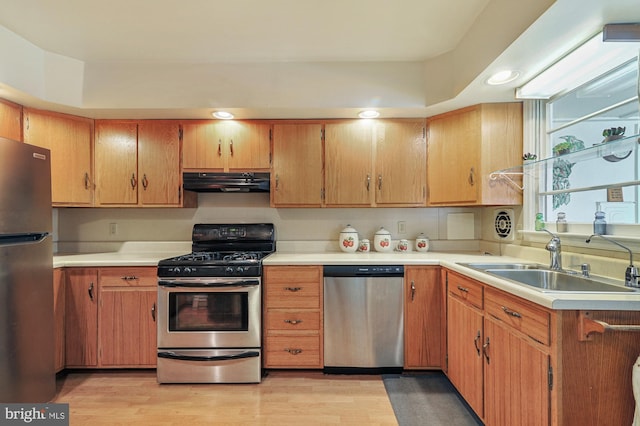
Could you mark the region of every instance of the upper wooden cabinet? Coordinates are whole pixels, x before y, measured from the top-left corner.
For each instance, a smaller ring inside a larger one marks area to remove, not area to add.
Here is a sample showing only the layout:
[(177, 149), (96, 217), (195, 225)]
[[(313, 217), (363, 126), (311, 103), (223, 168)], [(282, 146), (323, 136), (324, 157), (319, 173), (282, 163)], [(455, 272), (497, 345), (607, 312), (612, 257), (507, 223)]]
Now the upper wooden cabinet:
[(411, 119), (409, 120), (377, 120), (375, 128), (375, 180), (376, 196), (375, 205), (382, 206), (424, 206), (426, 199), (426, 155), (427, 151), (425, 125), (425, 119)]
[(490, 173), (522, 164), (522, 150), (523, 132), (521, 103), (498, 103), (478, 105), (432, 117), (427, 120), (428, 130), (428, 158), (427, 162), (429, 205), (522, 205), (522, 194), (520, 190), (504, 180), (490, 180)]
[(93, 120), (80, 117), (28, 109), (24, 109), (24, 142), (49, 149), (51, 154), (52, 205), (57, 206), (92, 206), (94, 193), (92, 151)]
[(353, 120), (341, 122), (329, 122), (325, 124), (325, 196), (324, 205), (328, 207), (413, 206), (424, 206), (426, 197), (426, 152), (425, 121), (421, 119), (410, 119), (406, 120)]
[(271, 165), (270, 138), (271, 125), (267, 122), (249, 121), (183, 121), (182, 125), (184, 133), (183, 142), (183, 169), (190, 171), (268, 171)]
[(293, 122), (291, 123), (278, 123), (273, 125), (273, 165), (271, 179), (271, 206), (276, 207), (320, 207), (322, 203), (322, 124), (315, 122)]
[(22, 141), (22, 106), (0, 98), (0, 137), (12, 139), (18, 141)]
[(181, 134), (179, 121), (152, 120), (136, 121), (96, 120), (95, 129), (96, 200), (97, 206), (149, 206), (153, 207), (172, 206), (179, 207), (184, 205), (180, 164)]

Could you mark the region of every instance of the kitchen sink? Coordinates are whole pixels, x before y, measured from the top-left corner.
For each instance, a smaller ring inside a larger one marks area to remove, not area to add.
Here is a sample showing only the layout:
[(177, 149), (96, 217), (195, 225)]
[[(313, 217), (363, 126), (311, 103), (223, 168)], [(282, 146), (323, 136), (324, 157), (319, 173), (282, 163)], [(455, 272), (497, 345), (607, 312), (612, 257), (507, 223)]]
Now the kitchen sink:
[(542, 265), (534, 263), (484, 263), (478, 262), (476, 263), (460, 263), (460, 265), (476, 269), (483, 270), (491, 269), (510, 270), (517, 270), (540, 269), (545, 269)]
[(599, 280), (578, 275), (573, 275), (569, 273), (547, 269), (484, 269), (486, 273), (513, 281), (519, 284), (523, 284), (534, 288), (544, 292), (576, 292), (621, 293), (636, 292), (631, 288), (607, 283)]

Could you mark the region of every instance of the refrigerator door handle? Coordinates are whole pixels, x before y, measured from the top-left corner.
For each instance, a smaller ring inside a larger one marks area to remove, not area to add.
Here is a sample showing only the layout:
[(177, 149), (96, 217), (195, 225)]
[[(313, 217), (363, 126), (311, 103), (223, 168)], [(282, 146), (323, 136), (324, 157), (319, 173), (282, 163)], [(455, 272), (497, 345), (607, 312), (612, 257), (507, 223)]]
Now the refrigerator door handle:
[(46, 239), (51, 233), (45, 232), (41, 233), (12, 234), (0, 235), (0, 246), (9, 245), (34, 244), (38, 243)]

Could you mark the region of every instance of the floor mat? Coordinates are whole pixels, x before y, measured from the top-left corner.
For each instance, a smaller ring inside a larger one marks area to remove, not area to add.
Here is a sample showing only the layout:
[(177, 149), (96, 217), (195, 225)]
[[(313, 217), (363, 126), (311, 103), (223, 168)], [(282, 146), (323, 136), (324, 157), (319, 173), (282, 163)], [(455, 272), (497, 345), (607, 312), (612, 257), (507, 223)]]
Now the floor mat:
[(482, 425), (482, 423), (469, 408), (443, 373), (439, 372), (429, 372), (416, 374), (386, 374), (382, 375), (383, 382), (400, 426), (428, 425), (433, 426), (443, 425), (448, 426), (473, 426)]

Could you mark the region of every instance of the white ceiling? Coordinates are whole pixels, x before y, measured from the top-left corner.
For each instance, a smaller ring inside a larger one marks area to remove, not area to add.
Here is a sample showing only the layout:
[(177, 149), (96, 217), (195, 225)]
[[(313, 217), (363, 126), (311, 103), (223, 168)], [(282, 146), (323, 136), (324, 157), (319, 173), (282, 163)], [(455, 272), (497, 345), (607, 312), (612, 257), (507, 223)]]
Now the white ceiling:
[[(379, 108), (384, 116), (427, 116), (473, 103), (512, 100), (514, 89), (564, 53), (600, 30), (606, 22), (640, 22), (640, 8), (634, 0), (529, 0), (525, 2), (508, 0), (236, 0), (224, 2), (217, 0), (109, 0), (0, 0), (0, 96), (26, 105), (99, 118), (209, 118), (213, 109), (228, 109), (241, 118), (315, 118), (352, 117), (365, 106)], [(515, 66), (522, 74), (520, 79), (504, 87), (490, 87), (483, 83), (491, 72)]]

